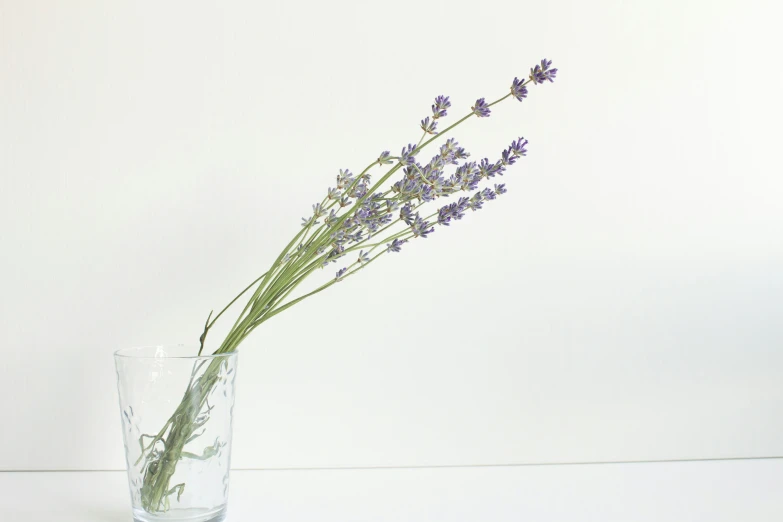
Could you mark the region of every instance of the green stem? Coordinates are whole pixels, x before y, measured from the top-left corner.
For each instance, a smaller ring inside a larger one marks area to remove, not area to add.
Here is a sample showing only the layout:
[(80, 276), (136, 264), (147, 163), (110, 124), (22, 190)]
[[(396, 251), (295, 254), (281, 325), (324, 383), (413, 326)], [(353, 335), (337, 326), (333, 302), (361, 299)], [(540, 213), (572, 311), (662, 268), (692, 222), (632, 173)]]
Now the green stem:
[(265, 272), (250, 284), (235, 297), (234, 297), (230, 303), (223, 308), (211, 322), (207, 318), (207, 324), (205, 327), (204, 333), (202, 335), (202, 340), (200, 348), (198, 354), (200, 356), (204, 347), (204, 342), (208, 331), (223, 314), (226, 311), (244, 294), (264, 277), (266, 276), (267, 272)]

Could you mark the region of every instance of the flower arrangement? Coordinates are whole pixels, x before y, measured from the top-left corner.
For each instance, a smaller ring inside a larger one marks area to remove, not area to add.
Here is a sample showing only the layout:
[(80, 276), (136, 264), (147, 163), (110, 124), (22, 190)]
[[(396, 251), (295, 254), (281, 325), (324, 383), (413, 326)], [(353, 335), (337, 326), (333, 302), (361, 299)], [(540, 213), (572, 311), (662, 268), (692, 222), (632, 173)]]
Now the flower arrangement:
[[(340, 170), (334, 187), (329, 187), (323, 199), (312, 206), (312, 213), (302, 219), (301, 229), (283, 249), (267, 271), (250, 284), (213, 318), (210, 312), (200, 338), (199, 356), (204, 350), (210, 329), (223, 314), (244, 295), (252, 290), (252, 294), (225, 338), (213, 353), (222, 354), (234, 351), (260, 325), (298, 303), (364, 270), (383, 256), (398, 253), (411, 241), (426, 238), (437, 230), (460, 220), (470, 211), (476, 211), (506, 192), (505, 184), (494, 182), (525, 154), (528, 141), (521, 137), (512, 141), (497, 160), (468, 161), (470, 154), (453, 138), (448, 138), (428, 161), (423, 163), (418, 160), (424, 149), (469, 119), (489, 117), (493, 107), (510, 97), (522, 102), (528, 95), (528, 86), (554, 81), (558, 71), (545, 59), (532, 68), (527, 79), (514, 78), (507, 94), (491, 102), (479, 97), (466, 115), (441, 130), (437, 129), (453, 106), (448, 96), (436, 96), (429, 115), (420, 121), (421, 136), (417, 143), (405, 145), (397, 156), (385, 150), (356, 176), (348, 170)], [(181, 495), (184, 483), (171, 487), (169, 481), (179, 460), (193, 454), (185, 451), (185, 445), (197, 438), (201, 427), (208, 421), (210, 408), (207, 396), (221, 377), (221, 359), (200, 362), (207, 368), (194, 368), (191, 381), (180, 404), (158, 433), (140, 436), (141, 455), (135, 464), (144, 467), (140, 501), (147, 512), (166, 511), (171, 494)], [(312, 273), (333, 265), (337, 268), (333, 279), (295, 297), (291, 296)], [(374, 184), (370, 172), (376, 168), (388, 168)], [(444, 198), (452, 198), (448, 204), (437, 204)], [(398, 178), (389, 184), (395, 173)]]

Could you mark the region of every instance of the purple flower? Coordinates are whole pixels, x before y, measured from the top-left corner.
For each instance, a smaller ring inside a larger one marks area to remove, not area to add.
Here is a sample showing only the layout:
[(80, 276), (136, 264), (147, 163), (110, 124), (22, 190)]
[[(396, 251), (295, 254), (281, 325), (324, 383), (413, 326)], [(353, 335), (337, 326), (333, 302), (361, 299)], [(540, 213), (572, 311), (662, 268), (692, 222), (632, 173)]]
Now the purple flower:
[(335, 262), (340, 257), (342, 257), (345, 247), (340, 242), (336, 242), (333, 246), (333, 248), (327, 255), (326, 259), (323, 264), (326, 266), (331, 262)]
[(436, 192), (431, 185), (425, 184), (421, 186), (419, 193), (419, 199), (423, 202), (428, 202), (434, 200), (437, 196)]
[(340, 169), (340, 172), (337, 177), (337, 189), (343, 189), (350, 185), (353, 181), (353, 175), (350, 171), (346, 169), (347, 170)]
[(540, 64), (531, 69), (529, 78), (535, 84), (539, 84), (545, 81), (553, 82), (556, 76), (557, 70), (556, 68), (550, 69), (552, 62), (551, 60), (542, 59)]
[(344, 243), (345, 241), (345, 231), (343, 230), (336, 230), (330, 234), (330, 238), (336, 243)]
[(462, 190), (472, 190), (477, 187), (481, 179), (481, 173), (474, 162), (470, 162), (459, 166), (453, 176), (453, 181), (454, 185), (459, 185)]
[(341, 195), (341, 191), (337, 189), (333, 188), (328, 188), (327, 198), (331, 200), (334, 199), (339, 199)]
[(484, 98), (479, 98), (471, 108), (474, 114), (479, 117), (488, 117), (490, 114), (490, 109)]
[(437, 178), (432, 179), (429, 186), (431, 187), (435, 197), (440, 197), (446, 194), (447, 184), (446, 179), (439, 175)]
[(430, 134), (437, 134), (436, 128), (438, 122), (433, 119), (431, 122), (430, 117), (426, 117), (425, 119), (421, 121), (420, 126), (425, 133)]
[(400, 214), (400, 219), (408, 225), (410, 226), (413, 222), (416, 216), (412, 212), (410, 205), (406, 205), (401, 208)]
[(517, 159), (517, 157), (513, 152), (511, 148), (502, 151), (502, 160), (501, 160), (503, 165), (511, 165), (515, 163)]
[(480, 175), (482, 179), (494, 176), (494, 173), (490, 173), (490, 168), (495, 166), (490, 162), (488, 158), (483, 158), (480, 162), (478, 167)]
[(487, 201), (493, 200), (496, 199), (496, 195), (494, 191), (493, 192), (491, 188), (486, 188), (481, 191), (482, 198)]
[(328, 226), (332, 226), (336, 224), (338, 218), (335, 209), (331, 209), (330, 212), (329, 216), (325, 219), (325, 224)]
[(505, 194), (507, 191), (506, 187), (505, 189), (505, 184), (494, 184), (495, 192), (498, 195)]
[(441, 159), (444, 163), (451, 163), (453, 158), (453, 152), (449, 149), (448, 144), (451, 139), (442, 145), (441, 144), (439, 155)]
[(403, 147), (400, 160), (403, 164), (407, 165), (411, 165), (415, 164), (415, 159), (414, 152), (417, 146), (410, 144), (405, 147)]
[(432, 104), (433, 119), (437, 119), (443, 117), (447, 115), (447, 110), (451, 105), (450, 101), (448, 96), (443, 96), (441, 95), (436, 97), (433, 106)]
[(454, 138), (449, 138), (440, 148), (440, 158), (444, 163), (457, 164), (457, 160), (466, 158), (470, 155), (464, 148), (460, 147)]
[(430, 170), (435, 171), (442, 171), (446, 163), (439, 153), (431, 159), (427, 166)]
[(336, 280), (341, 280), (348, 270), (346, 267), (345, 267), (338, 270), (335, 277)]
[(400, 252), (401, 248), (402, 245), (408, 241), (406, 240), (394, 239), (391, 243), (387, 244), (387, 248), (386, 249), (387, 253), (396, 252)]
[(501, 163), (491, 163), (488, 158), (484, 158), (480, 163), (478, 167), (480, 178), (489, 178), (493, 177), (498, 174), (502, 174), (502, 168), (503, 168)]
[(521, 137), (511, 143), (510, 149), (515, 156), (525, 156), (527, 151), (525, 147), (529, 142), (522, 137)]
[(432, 233), (434, 229), (429, 222), (423, 219), (417, 214), (415, 219), (411, 225), (411, 228), (413, 232), (415, 237), (422, 237), (426, 238), (428, 234)]
[(483, 198), (481, 192), (476, 192), (470, 199), (468, 205), (471, 210), (475, 211), (481, 209), (483, 204)]
[(519, 80), (516, 76), (513, 81), (510, 89), (512, 96), (518, 100), (518, 101), (522, 101), (522, 99), (527, 97), (528, 91), (524, 81)]
[(379, 226), (383, 226), (388, 224), (391, 223), (391, 222), (393, 218), (391, 214), (386, 213), (381, 216), (377, 221), (377, 225)]
[(438, 212), (438, 217), (437, 222), (441, 225), (448, 226), (452, 218), (451, 211), (452, 213), (451, 205), (455, 205), (453, 202), (452, 204), (441, 207)]
[(454, 138), (450, 138), (440, 147), (441, 156), (446, 156), (453, 151), (458, 144)]
[(355, 219), (357, 219), (360, 223), (364, 222), (369, 219), (372, 215), (372, 209), (368, 207), (366, 203), (358, 209), (355, 215)]
[(348, 241), (352, 243), (357, 243), (362, 241), (363, 237), (362, 231), (358, 230), (352, 234), (349, 234), (345, 236)]
[(458, 220), (462, 218), (469, 205), (469, 199), (465, 197), (461, 197), (458, 201), (445, 206), (438, 210), (438, 223), (441, 225), (448, 226), (450, 221), (454, 220)]
[(359, 254), (358, 261), (358, 262), (362, 264), (366, 263), (370, 261), (370, 258), (367, 252), (362, 251), (361, 249)]
[(380, 165), (393, 163), (393, 161), (390, 157), (390, 152), (388, 151), (383, 151), (377, 160), (378, 164)]
[(396, 182), (392, 185), (392, 191), (403, 196), (403, 201), (407, 201), (415, 197), (419, 189), (419, 184), (413, 173), (416, 171), (406, 169), (406, 176), (403, 180)]
[(352, 190), (349, 191), (348, 195), (352, 198), (360, 198), (364, 196), (368, 192), (369, 188), (367, 184), (362, 181), (354, 186)]

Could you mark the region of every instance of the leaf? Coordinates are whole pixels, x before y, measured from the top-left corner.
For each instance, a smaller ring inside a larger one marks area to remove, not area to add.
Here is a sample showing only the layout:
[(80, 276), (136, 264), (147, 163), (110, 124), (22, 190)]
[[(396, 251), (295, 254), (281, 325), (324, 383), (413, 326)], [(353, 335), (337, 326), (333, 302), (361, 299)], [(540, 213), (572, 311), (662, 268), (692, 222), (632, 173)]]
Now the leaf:
[(188, 458), (196, 460), (206, 460), (213, 457), (218, 454), (219, 450), (225, 445), (225, 443), (221, 443), (218, 437), (213, 445), (208, 447), (204, 449), (201, 455), (197, 455), (193, 453), (184, 451), (180, 454), (182, 458)]

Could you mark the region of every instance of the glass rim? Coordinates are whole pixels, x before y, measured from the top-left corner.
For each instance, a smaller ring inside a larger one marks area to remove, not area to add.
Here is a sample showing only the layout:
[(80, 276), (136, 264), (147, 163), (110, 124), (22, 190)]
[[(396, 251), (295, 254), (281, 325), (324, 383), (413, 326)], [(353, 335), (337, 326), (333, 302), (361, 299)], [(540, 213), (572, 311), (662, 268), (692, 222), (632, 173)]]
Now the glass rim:
[[(184, 360), (208, 360), (220, 358), (227, 358), (238, 355), (238, 351), (234, 351), (217, 354), (197, 354), (199, 345), (175, 344), (161, 344), (159, 345), (146, 345), (121, 348), (113, 352), (114, 358), (120, 358), (142, 360), (169, 360), (173, 359)], [(183, 349), (192, 349), (195, 355), (178, 355), (158, 354), (157, 350), (167, 350), (172, 348)], [(148, 355), (146, 354), (142, 355), (138, 354), (146, 350), (151, 350), (156, 349), (156, 354)]]

